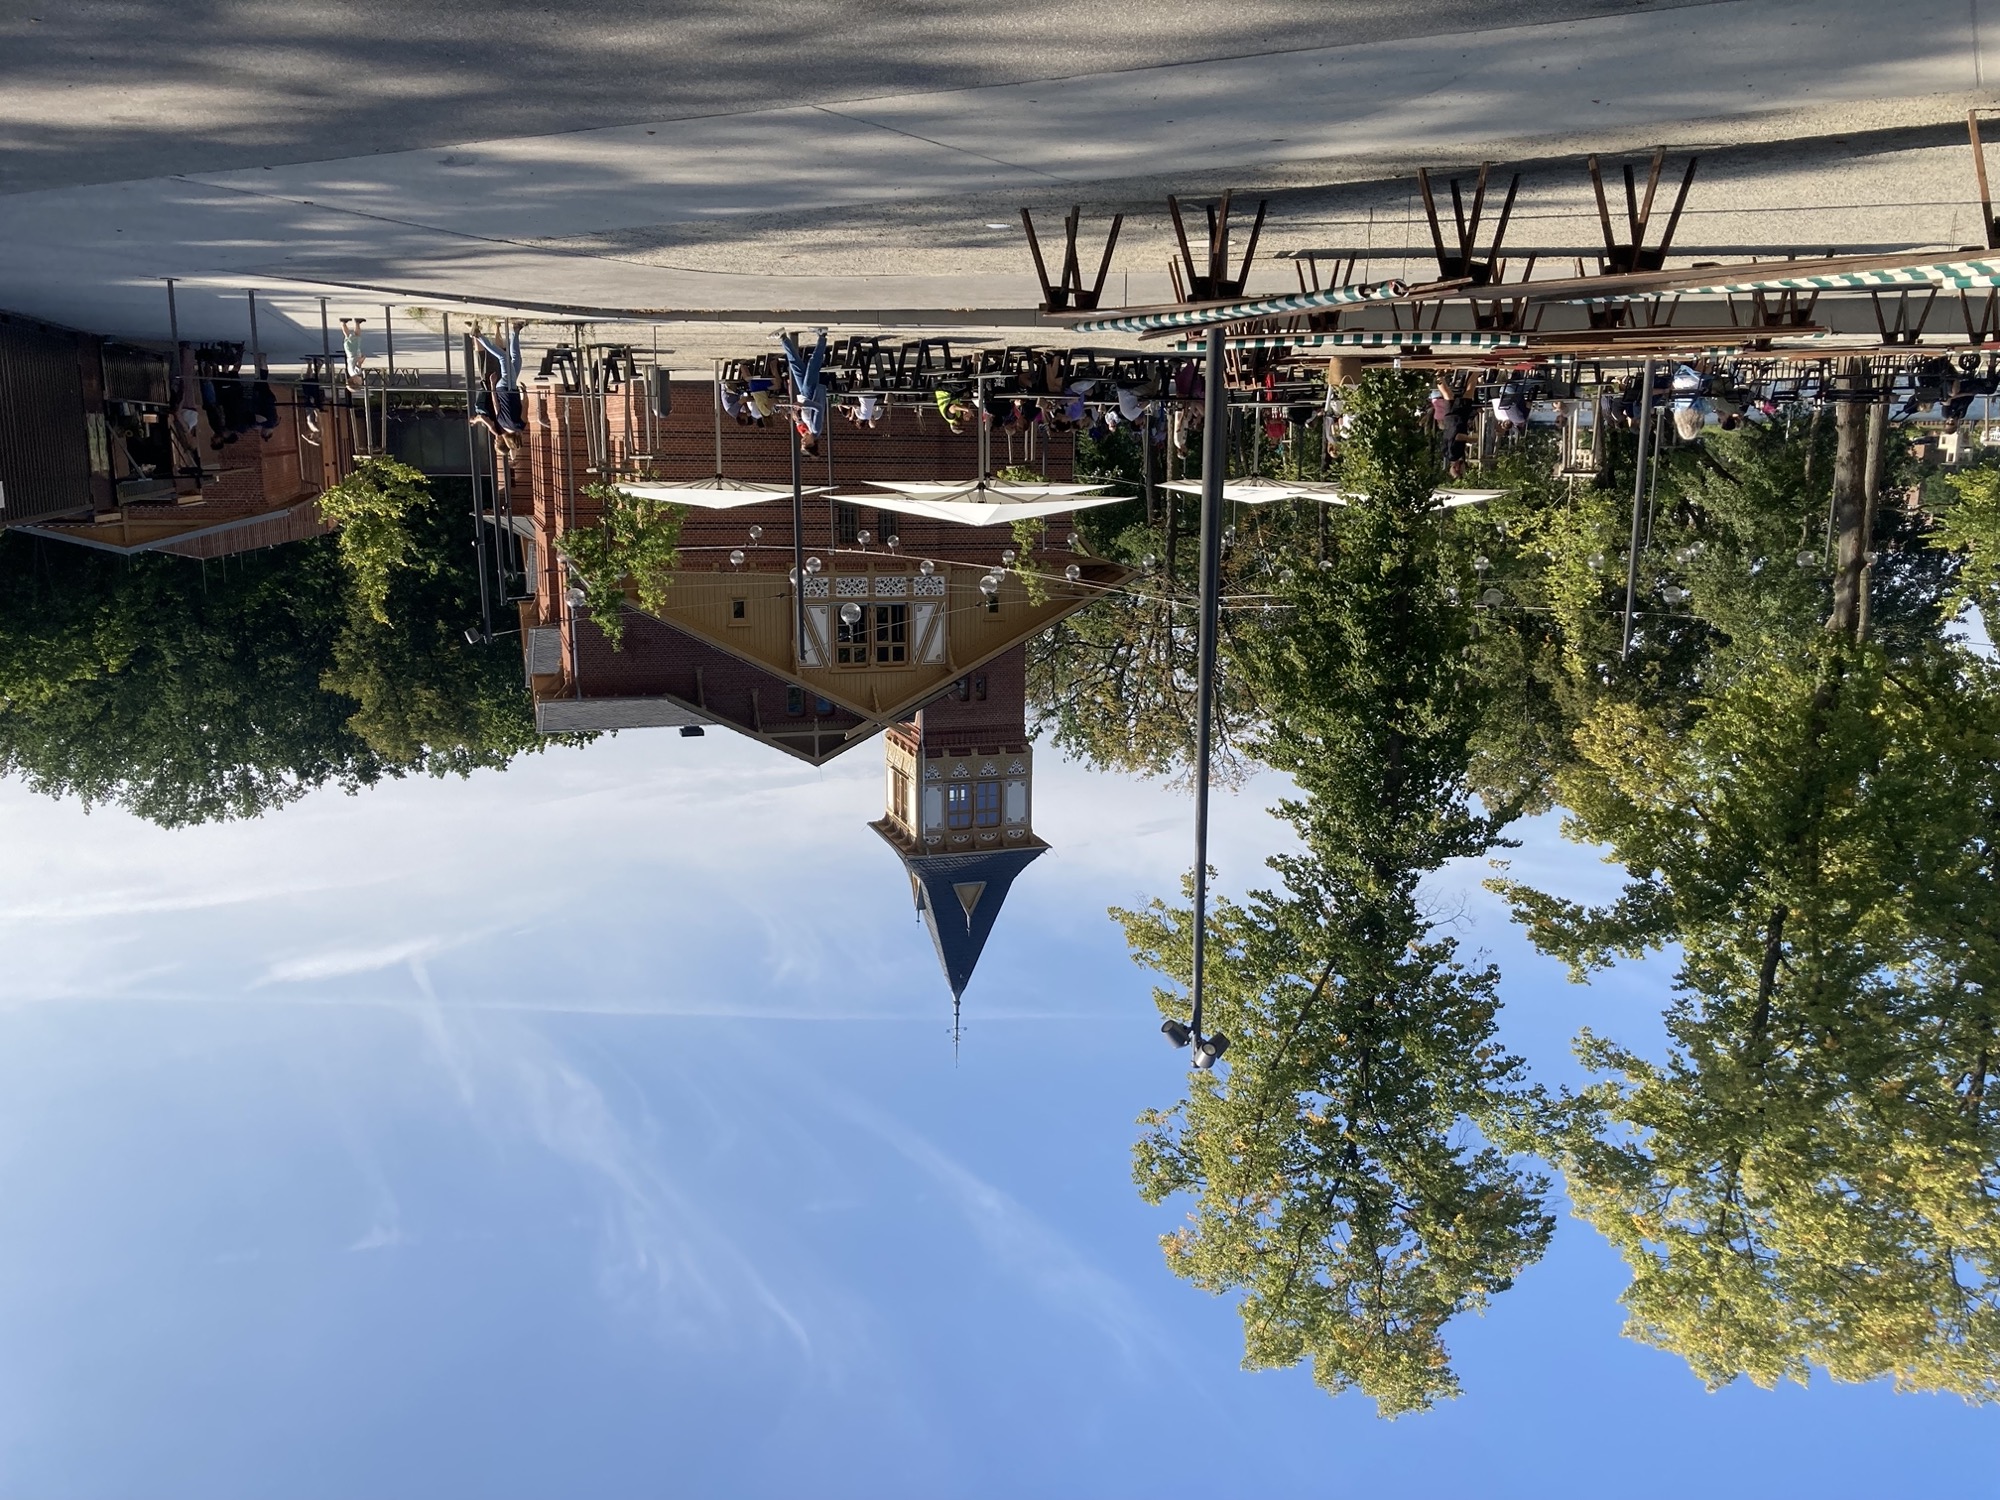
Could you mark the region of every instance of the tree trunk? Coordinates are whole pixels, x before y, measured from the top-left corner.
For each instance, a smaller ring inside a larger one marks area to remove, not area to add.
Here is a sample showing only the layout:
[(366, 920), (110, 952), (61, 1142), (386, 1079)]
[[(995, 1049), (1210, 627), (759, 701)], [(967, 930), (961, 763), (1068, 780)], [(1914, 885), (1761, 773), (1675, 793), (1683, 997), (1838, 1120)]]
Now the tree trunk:
[(1778, 971), (1783, 956), (1783, 937), (1788, 908), (1781, 905), (1773, 908), (1766, 930), (1764, 955), (1760, 971), (1758, 993), (1750, 1025), (1751, 1041), (1754, 1052), (1761, 1054), (1770, 1019)]
[(1855, 638), (1859, 642), (1867, 638), (1870, 620), (1874, 541), (1883, 473), (1884, 452), (1890, 403), (1885, 398), (1873, 404), (1869, 412), (1862, 534), (1863, 557), (1859, 581)]
[(1866, 505), (1865, 465), (1867, 413), (1853, 395), (1861, 386), (1861, 361), (1850, 361), (1840, 379), (1840, 393), (1836, 413), (1837, 446), (1833, 484), (1832, 522), (1835, 534), (1836, 554), (1832, 611), (1826, 628), (1853, 637), (1858, 622), (1861, 575), (1866, 550), (1864, 532)]

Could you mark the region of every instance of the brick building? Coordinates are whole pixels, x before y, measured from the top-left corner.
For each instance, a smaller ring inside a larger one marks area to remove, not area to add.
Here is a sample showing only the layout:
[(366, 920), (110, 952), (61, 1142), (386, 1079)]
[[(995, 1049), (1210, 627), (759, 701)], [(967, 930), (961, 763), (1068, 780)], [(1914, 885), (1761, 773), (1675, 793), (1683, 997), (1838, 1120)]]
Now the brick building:
[[(583, 487), (599, 482), (789, 481), (790, 431), (725, 425), (718, 440), (709, 384), (677, 382), (664, 418), (644, 390), (577, 394), (545, 380), (529, 387), (527, 405), (533, 597), (521, 606), (526, 666), (544, 733), (678, 725), (687, 734), (722, 725), (817, 765), (880, 733), (886, 736), (885, 816), (872, 825), (901, 859), (955, 1001), (964, 991), (1013, 879), (1047, 847), (1032, 829), (1032, 753), (1025, 726), (1025, 642), (1124, 577), (1123, 569), (1074, 548), (1066, 515), (1048, 516), (1038, 536), (898, 512), (870, 503), (868, 481), (975, 479), (979, 468), (978, 435), (953, 433), (936, 414), (900, 409), (878, 430), (835, 423), (826, 452), (805, 461), (804, 482), (834, 489), (804, 501), (803, 541), (809, 560), (802, 598), (795, 590), (792, 498), (754, 494), (726, 509), (688, 508), (681, 536), (681, 564), (657, 616), (629, 605), (621, 650), (569, 603), (559, 553), (564, 530), (594, 524), (601, 511)], [(1074, 473), (1071, 441), (1061, 436), (1033, 453), (1036, 471), (1059, 483)], [(979, 585), (1010, 551), (1018, 554), (991, 597)]]

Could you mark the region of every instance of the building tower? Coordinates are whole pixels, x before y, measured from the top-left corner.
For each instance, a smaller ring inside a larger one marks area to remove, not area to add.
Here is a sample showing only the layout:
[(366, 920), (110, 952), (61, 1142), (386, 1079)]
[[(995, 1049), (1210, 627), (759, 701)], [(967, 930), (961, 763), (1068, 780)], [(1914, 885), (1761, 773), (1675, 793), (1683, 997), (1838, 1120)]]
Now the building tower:
[(954, 1001), (954, 1032), (961, 998), (1015, 878), (1048, 847), (1032, 830), (1032, 751), (1025, 728), (1025, 648), (1016, 646), (963, 677), (906, 721), (886, 731), (886, 814), (870, 825), (896, 850), (910, 878), (914, 901), (928, 928)]

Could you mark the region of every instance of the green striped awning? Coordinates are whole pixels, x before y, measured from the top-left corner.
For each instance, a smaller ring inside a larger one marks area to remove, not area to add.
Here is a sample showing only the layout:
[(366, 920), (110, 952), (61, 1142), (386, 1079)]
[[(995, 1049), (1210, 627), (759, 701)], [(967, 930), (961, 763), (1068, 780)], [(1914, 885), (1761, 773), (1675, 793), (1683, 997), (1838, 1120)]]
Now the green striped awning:
[[(1378, 330), (1229, 337), (1224, 344), (1229, 349), (1399, 348), (1414, 349), (1446, 347), (1486, 349), (1524, 347), (1528, 340), (1521, 333), (1466, 330), (1434, 329), (1430, 330)], [(1187, 350), (1196, 346), (1188, 339), (1176, 344), (1178, 350)]]
[(1200, 327), (1289, 314), (1358, 303), (1392, 300), (1408, 295), (1406, 283), (1393, 281), (1286, 294), (1180, 309), (1088, 319), (1070, 325), (1076, 333), (1137, 333), (1168, 329)]
[(1916, 287), (1962, 288), (1985, 287), (2000, 284), (2000, 260), (1979, 259), (1921, 264), (1886, 269), (1860, 270), (1791, 276), (1776, 275), (1692, 288), (1676, 288), (1667, 294), (1685, 297), (1720, 296), (1779, 291), (1901, 290)]

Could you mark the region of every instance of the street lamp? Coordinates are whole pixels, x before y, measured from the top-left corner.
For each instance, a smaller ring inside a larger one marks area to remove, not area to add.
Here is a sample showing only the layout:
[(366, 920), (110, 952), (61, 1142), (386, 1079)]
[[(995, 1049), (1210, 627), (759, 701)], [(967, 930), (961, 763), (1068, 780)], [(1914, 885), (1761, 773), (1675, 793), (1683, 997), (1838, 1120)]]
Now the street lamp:
[(1197, 687), (1198, 726), (1195, 773), (1195, 852), (1191, 1010), (1188, 1022), (1169, 1019), (1160, 1028), (1174, 1048), (1193, 1047), (1192, 1066), (1202, 1070), (1211, 1070), (1230, 1044), (1220, 1031), (1204, 1037), (1202, 1023), (1204, 994), (1207, 887), (1207, 849), (1211, 739), (1217, 635), (1219, 622), (1220, 559), (1224, 540), (1221, 524), (1227, 453), (1225, 377), (1221, 326), (1216, 324), (1208, 333), (1203, 444), (1203, 481), (1201, 513)]

